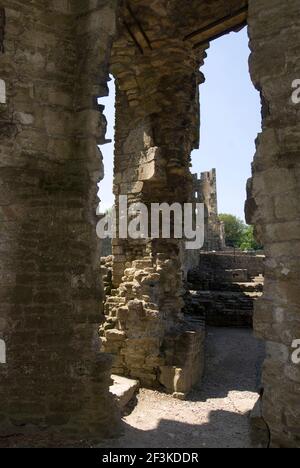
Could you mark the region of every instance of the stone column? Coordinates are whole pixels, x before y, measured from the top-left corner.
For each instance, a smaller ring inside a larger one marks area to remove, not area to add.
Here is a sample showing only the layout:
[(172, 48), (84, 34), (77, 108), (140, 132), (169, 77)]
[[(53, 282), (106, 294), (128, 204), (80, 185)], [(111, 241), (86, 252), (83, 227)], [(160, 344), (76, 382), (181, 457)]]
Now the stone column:
[(6, 15), (4, 51), (0, 56), (0, 78), (5, 80), (7, 92), (6, 104), (0, 104), (1, 178), (0, 195), (1, 235), (0, 338), (6, 343), (6, 364), (0, 364), (0, 427), (5, 434), (23, 432), (29, 424), (45, 429), (60, 429), (71, 435), (84, 436), (115, 433), (118, 423), (118, 414), (109, 392), (111, 365), (111, 359), (100, 352), (98, 328), (103, 318), (101, 303), (103, 295), (99, 273), (98, 242), (96, 236), (97, 183), (102, 174), (101, 155), (96, 146), (105, 139), (106, 123), (97, 106), (97, 97), (106, 94), (108, 52), (114, 32), (116, 1), (99, 2), (99, 7), (93, 8), (88, 1), (76, 2), (75, 10), (70, 7), (71, 2), (59, 1), (27, 3), (11, 1), (2, 2)]
[(249, 0), (249, 28), (251, 53), (250, 68), (254, 84), (261, 93), (263, 108), (263, 129), (257, 140), (257, 150), (253, 166), (253, 177), (248, 184), (248, 199), (246, 207), (248, 222), (255, 224), (257, 235), (265, 247), (266, 259), (266, 273), (263, 299), (257, 303), (255, 314), (255, 335), (267, 341), (267, 357), (264, 364), (263, 377), (264, 394), (263, 401), (263, 413), (271, 432), (271, 447), (299, 447), (300, 435), (300, 415), (299, 400), (300, 378), (300, 365), (292, 361), (292, 354), (295, 350), (292, 346), (294, 340), (300, 339), (300, 297), (299, 290), (300, 268), (300, 223), (299, 216), (300, 148), (299, 144), (300, 128), (300, 105), (292, 102), (292, 82), (300, 77), (299, 51), (300, 47), (300, 3), (295, 1), (264, 1)]
[[(128, 203), (141, 202), (150, 207), (152, 203), (183, 203), (191, 201), (192, 191), (192, 179), (189, 168), (191, 151), (198, 144), (199, 118), (198, 85), (202, 75), (198, 73), (199, 61), (190, 55), (178, 39), (165, 41), (145, 57), (139, 56), (120, 41), (115, 44), (112, 60), (112, 69), (117, 81), (115, 169), (114, 189), (117, 207), (119, 195), (128, 195)], [(196, 330), (183, 320), (183, 274), (181, 260), (182, 243), (171, 234), (171, 239), (142, 240), (116, 239), (113, 246), (114, 262), (114, 284), (117, 289), (112, 296), (107, 298), (106, 307), (107, 322), (102, 329), (104, 349), (115, 355), (114, 372), (140, 379), (142, 385), (153, 387), (164, 385), (168, 391), (178, 394), (186, 393), (202, 372), (202, 360), (203, 329)]]

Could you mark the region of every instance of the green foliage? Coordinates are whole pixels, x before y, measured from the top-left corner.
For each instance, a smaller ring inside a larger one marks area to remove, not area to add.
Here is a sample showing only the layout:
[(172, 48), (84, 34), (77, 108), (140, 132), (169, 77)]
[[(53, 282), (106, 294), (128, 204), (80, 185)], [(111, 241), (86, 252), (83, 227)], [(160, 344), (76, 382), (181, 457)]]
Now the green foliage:
[(114, 206), (111, 207), (105, 211), (105, 214), (108, 215), (112, 215), (113, 214)]
[(259, 245), (255, 239), (254, 234), (254, 228), (245, 224), (242, 220), (235, 216), (230, 214), (220, 214), (219, 219), (224, 222), (225, 229), (225, 233), (226, 245), (230, 247), (238, 248), (242, 250), (259, 250), (263, 247)]
[(254, 234), (254, 230), (253, 226), (246, 226), (243, 234), (242, 239), (240, 246), (240, 249), (244, 251), (247, 250), (258, 250), (262, 249), (262, 247), (255, 239)]
[(222, 222), (223, 220), (225, 227), (225, 233), (226, 245), (229, 247), (234, 247), (239, 248), (242, 241), (243, 236), (245, 229), (245, 225), (242, 220), (233, 215), (227, 214), (221, 214), (219, 217)]

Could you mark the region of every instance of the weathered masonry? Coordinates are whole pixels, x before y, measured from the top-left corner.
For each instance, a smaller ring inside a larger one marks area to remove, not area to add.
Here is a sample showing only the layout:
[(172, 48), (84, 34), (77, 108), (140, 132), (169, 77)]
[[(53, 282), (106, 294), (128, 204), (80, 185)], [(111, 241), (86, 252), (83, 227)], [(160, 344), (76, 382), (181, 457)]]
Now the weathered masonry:
[[(252, 178), (248, 185), (247, 216), (265, 247), (266, 267), (264, 294), (256, 305), (255, 328), (257, 335), (267, 342), (267, 356), (263, 373), (264, 397), (263, 404), (264, 416), (270, 428), (273, 447), (300, 447), (300, 367), (291, 361), (293, 341), (300, 338), (300, 268), (300, 189), (300, 106), (292, 102), (292, 82), (300, 77), (300, 5), (298, 0), (214, 0), (210, 1), (150, 0), (44, 0), (40, 1), (0, 0), (0, 278), (0, 339), (5, 345), (5, 363), (0, 363), (0, 429), (5, 435), (31, 427), (58, 429), (68, 434), (99, 436), (117, 433), (119, 417), (109, 390), (112, 358), (101, 351), (98, 329), (104, 318), (102, 307), (104, 295), (99, 272), (99, 247), (96, 235), (97, 184), (103, 173), (100, 153), (96, 146), (105, 143), (106, 120), (96, 98), (106, 95), (109, 69), (117, 81), (117, 106), (114, 191), (116, 195), (129, 194), (129, 201), (183, 203), (192, 200), (193, 182), (189, 167), (191, 151), (199, 145), (199, 85), (205, 80), (201, 70), (210, 41), (247, 25), (250, 39), (250, 71), (254, 86), (261, 92), (263, 129), (258, 138)], [(113, 275), (115, 310), (110, 310), (112, 328), (108, 334), (125, 338), (124, 352), (118, 355), (120, 369), (139, 376), (147, 385), (155, 384), (165, 370), (169, 382), (171, 369), (184, 369), (184, 359), (174, 344), (184, 335), (182, 309), (182, 246), (178, 239), (151, 241), (117, 239), (114, 243)], [(138, 349), (138, 335), (144, 344)], [(198, 348), (191, 344), (191, 354)]]
[(111, 366), (111, 357), (100, 353), (98, 330), (102, 317), (102, 290), (97, 259), (99, 249), (96, 233), (97, 182), (102, 176), (101, 156), (96, 145), (105, 142), (106, 122), (97, 103), (97, 97), (107, 95), (108, 61), (110, 48), (115, 29), (116, 2), (67, 1), (63, 0), (30, 2), (9, 0), (0, 2), (0, 78), (6, 85), (6, 101), (0, 103), (0, 208), (1, 230), (0, 265), (0, 338), (6, 343), (6, 364), (0, 364), (0, 434), (19, 433), (28, 426), (63, 428), (70, 435), (78, 433), (88, 436), (114, 434), (120, 417), (109, 392)]

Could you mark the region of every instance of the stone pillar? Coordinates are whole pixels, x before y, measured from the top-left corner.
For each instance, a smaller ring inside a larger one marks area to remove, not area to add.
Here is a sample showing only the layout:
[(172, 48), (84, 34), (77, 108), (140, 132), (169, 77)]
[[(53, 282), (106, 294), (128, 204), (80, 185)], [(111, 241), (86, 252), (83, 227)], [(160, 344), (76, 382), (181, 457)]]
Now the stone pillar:
[[(141, 202), (150, 207), (152, 203), (183, 203), (192, 201), (192, 177), (189, 170), (191, 150), (198, 144), (199, 128), (199, 114), (198, 85), (202, 77), (199, 73), (199, 60), (183, 47), (182, 41), (174, 39), (158, 45), (145, 57), (139, 55), (134, 48), (128, 48), (125, 40), (115, 42), (111, 68), (117, 83), (115, 167), (114, 190), (117, 208), (119, 195), (128, 195), (128, 203)], [(115, 355), (114, 372), (140, 379), (142, 385), (153, 387), (164, 385), (168, 391), (178, 394), (185, 394), (197, 380), (202, 371), (203, 346), (203, 329), (193, 329), (183, 318), (183, 276), (181, 260), (182, 241), (171, 235), (171, 239), (144, 240), (116, 239), (113, 246), (114, 262), (113, 282), (117, 289), (113, 295), (107, 298), (106, 307), (107, 322), (102, 329), (104, 349)]]
[(257, 234), (265, 248), (266, 258), (266, 272), (263, 298), (257, 304), (255, 314), (255, 335), (267, 341), (267, 357), (264, 364), (263, 377), (264, 394), (263, 401), (263, 413), (271, 432), (271, 447), (300, 447), (300, 415), (299, 400), (300, 378), (300, 365), (292, 361), (293, 341), (300, 338), (300, 296), (299, 291), (300, 269), (300, 227), (299, 214), (300, 150), (299, 146), (300, 126), (300, 105), (292, 102), (292, 82), (300, 77), (299, 51), (300, 47), (300, 4), (296, 1), (262, 1), (249, 0), (249, 28), (251, 53), (250, 68), (254, 84), (261, 93), (263, 106), (263, 129), (257, 140), (257, 150), (253, 166), (253, 177), (248, 184), (248, 199), (246, 207), (248, 222), (255, 225)]
[(57, 1), (28, 3), (3, 0), (2, 5), (6, 13), (4, 51), (0, 56), (0, 78), (6, 82), (6, 104), (0, 104), (0, 207), (1, 227), (0, 338), (6, 343), (6, 364), (0, 364), (0, 430), (6, 434), (22, 432), (29, 425), (52, 429), (63, 429), (66, 433), (82, 436), (115, 433), (119, 420), (115, 405), (109, 392), (111, 365), (111, 358), (101, 353), (97, 329), (103, 318), (101, 303), (103, 295), (99, 273), (98, 242), (96, 236), (97, 183), (102, 174), (101, 155), (96, 146), (105, 140), (106, 123), (97, 106), (97, 97), (107, 94), (107, 59), (115, 24), (116, 1), (99, 2), (99, 7), (93, 8), (88, 1), (75, 2)]

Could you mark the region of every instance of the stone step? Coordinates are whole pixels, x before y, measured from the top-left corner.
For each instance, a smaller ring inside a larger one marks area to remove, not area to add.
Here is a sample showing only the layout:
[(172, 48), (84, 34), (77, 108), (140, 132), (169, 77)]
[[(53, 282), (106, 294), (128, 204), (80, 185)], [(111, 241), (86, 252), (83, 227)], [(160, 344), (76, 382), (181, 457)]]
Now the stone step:
[(237, 287), (240, 291), (251, 292), (263, 292), (264, 284), (263, 282), (249, 282), (247, 283), (233, 283), (233, 288)]
[(253, 318), (253, 308), (255, 300), (263, 294), (261, 292), (211, 291), (199, 291), (190, 291), (189, 312), (194, 314), (198, 314), (205, 319), (206, 324), (210, 326), (219, 326), (246, 327), (248, 328), (252, 326)]
[(206, 300), (211, 300), (211, 299), (215, 300), (219, 298), (221, 300), (231, 300), (231, 299), (235, 300), (242, 299), (240, 300), (254, 299), (258, 298), (262, 296), (262, 292), (255, 292), (247, 291), (243, 292), (239, 291), (221, 291), (217, 290), (211, 291), (203, 290), (199, 291), (195, 290), (189, 290), (193, 300), (197, 300), (201, 301)]
[(189, 290), (195, 290), (220, 291), (237, 292), (263, 292), (263, 288), (264, 286), (263, 282), (218, 282), (207, 282), (189, 283)]
[(139, 388), (139, 383), (137, 380), (129, 379), (121, 376), (115, 375), (111, 376), (113, 383), (110, 387), (110, 392), (116, 397), (119, 406), (121, 410), (125, 408), (128, 403), (132, 400), (135, 394)]

